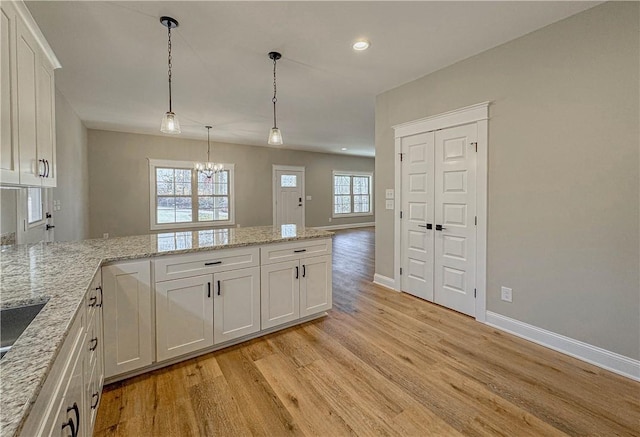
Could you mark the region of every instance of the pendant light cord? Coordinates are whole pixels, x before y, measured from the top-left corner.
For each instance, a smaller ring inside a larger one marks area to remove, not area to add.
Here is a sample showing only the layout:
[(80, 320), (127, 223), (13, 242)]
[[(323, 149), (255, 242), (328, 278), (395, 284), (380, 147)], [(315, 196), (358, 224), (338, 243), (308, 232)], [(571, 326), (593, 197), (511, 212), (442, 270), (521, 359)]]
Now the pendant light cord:
[(169, 96), (169, 112), (172, 112), (172, 56), (171, 51), (172, 47), (171, 40), (171, 24), (168, 27), (168, 74)]
[(210, 162), (210, 132), (211, 126), (206, 126), (207, 130), (207, 139), (208, 145), (207, 158), (207, 162)]
[(273, 104), (274, 108), (273, 110), (274, 116), (274, 128), (277, 128), (276, 117), (276, 104), (277, 100), (276, 93), (277, 95), (276, 74), (276, 64), (277, 60), (274, 56), (273, 63), (273, 74), (274, 80), (273, 85), (274, 91), (274, 95), (272, 99)]

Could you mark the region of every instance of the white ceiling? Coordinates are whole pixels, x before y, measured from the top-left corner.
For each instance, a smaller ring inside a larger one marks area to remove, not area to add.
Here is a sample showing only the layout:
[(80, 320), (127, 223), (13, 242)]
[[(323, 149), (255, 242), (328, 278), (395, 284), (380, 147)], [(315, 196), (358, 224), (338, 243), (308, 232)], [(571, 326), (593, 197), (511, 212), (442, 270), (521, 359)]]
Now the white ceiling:
[[(266, 53), (279, 50), (284, 56), (278, 63), (278, 123), (288, 148), (374, 156), (374, 109), (375, 95), (596, 5), (592, 2), (327, 2), (162, 1), (158, 2), (44, 1), (26, 3), (64, 68), (56, 72), (57, 86), (89, 128), (158, 134), (161, 119), (168, 106), (167, 75), (167, 33), (158, 18), (163, 15), (174, 16), (181, 24), (173, 33), (173, 108), (182, 124), (182, 137), (206, 139), (205, 124), (213, 124), (212, 140), (244, 144), (265, 145), (272, 122), (272, 64)], [(373, 43), (366, 52), (353, 52), (351, 42), (363, 36)]]

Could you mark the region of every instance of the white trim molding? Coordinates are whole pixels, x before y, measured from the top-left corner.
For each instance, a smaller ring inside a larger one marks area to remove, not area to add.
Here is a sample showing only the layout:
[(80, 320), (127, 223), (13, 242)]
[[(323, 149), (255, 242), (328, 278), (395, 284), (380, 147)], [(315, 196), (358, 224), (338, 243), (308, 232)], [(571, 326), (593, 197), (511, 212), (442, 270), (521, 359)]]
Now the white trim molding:
[(382, 287), (390, 289), (394, 291), (400, 291), (395, 285), (395, 280), (386, 276), (381, 275), (376, 273), (375, 275), (374, 273), (374, 278), (373, 283)]
[(16, 1), (11, 2), (15, 8), (17, 13), (20, 17), (28, 29), (33, 35), (37, 43), (40, 47), (51, 66), (54, 70), (62, 67), (59, 61), (31, 13), (23, 1)]
[(394, 290), (401, 291), (400, 267), (402, 263), (401, 256), (401, 223), (400, 218), (402, 190), (401, 181), (402, 170), (400, 156), (402, 149), (402, 138), (408, 136), (472, 123), (476, 123), (478, 128), (477, 145), (476, 190), (476, 212), (478, 221), (476, 227), (476, 289), (477, 293), (475, 311), (476, 321), (485, 322), (486, 312), (486, 266), (487, 244), (487, 226), (488, 218), (487, 207), (488, 185), (488, 131), (489, 109), (490, 102), (484, 102), (440, 114), (392, 126), (395, 133), (395, 161), (394, 174), (395, 194), (394, 215), (394, 276), (390, 283)]
[(360, 223), (344, 224), (338, 225), (324, 226), (314, 227), (315, 229), (324, 230), (332, 230), (351, 229), (369, 227), (375, 227), (375, 222), (366, 222), (364, 223)]
[(486, 324), (519, 337), (581, 360), (615, 373), (640, 382), (640, 361), (588, 344), (529, 324), (486, 310)]

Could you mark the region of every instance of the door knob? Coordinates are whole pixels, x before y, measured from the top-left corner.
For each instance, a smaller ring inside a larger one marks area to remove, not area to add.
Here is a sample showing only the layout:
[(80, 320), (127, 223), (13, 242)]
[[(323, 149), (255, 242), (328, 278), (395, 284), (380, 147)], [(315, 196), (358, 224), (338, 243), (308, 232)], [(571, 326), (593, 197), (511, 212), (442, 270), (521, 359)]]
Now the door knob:
[(422, 227), (430, 230), (431, 228), (432, 230), (432, 224), (430, 223), (428, 223), (424, 225), (419, 225), (417, 226)]
[(436, 224), (436, 230), (439, 231), (445, 230), (448, 228), (441, 226), (443, 225), (440, 225)]
[(47, 231), (51, 229), (55, 228), (55, 225), (51, 225), (47, 224), (46, 227), (46, 229)]

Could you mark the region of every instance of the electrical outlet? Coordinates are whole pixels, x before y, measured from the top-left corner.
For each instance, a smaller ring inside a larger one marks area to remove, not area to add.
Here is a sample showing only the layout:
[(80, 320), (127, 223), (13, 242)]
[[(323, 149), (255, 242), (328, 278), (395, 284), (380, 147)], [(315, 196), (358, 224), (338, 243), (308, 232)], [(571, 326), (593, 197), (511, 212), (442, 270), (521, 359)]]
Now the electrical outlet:
[(330, 222), (332, 222), (332, 218), (331, 217), (327, 220)]
[(504, 287), (501, 287), (501, 300), (504, 301), (508, 302), (512, 302), (512, 290), (513, 289), (502, 286)]
[(103, 237), (104, 239), (108, 239), (109, 237), (109, 233), (103, 233)]

